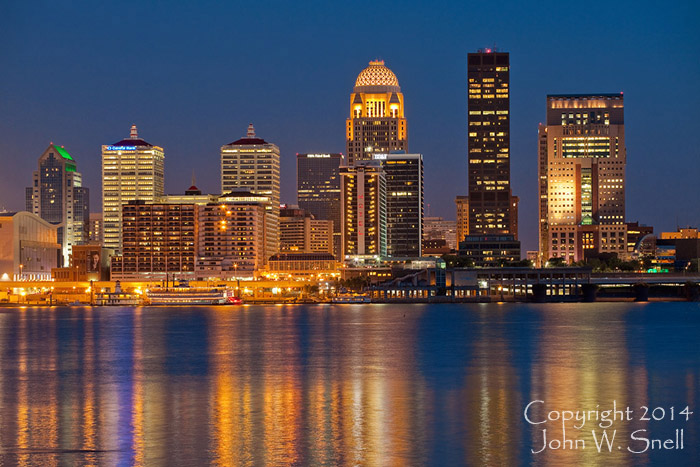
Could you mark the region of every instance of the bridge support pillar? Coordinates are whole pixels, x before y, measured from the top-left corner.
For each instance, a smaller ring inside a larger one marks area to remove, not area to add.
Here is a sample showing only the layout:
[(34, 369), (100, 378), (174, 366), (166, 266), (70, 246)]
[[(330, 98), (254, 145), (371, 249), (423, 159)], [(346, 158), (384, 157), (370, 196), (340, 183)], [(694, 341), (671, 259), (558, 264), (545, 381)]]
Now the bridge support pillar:
[(649, 286), (645, 283), (641, 282), (633, 285), (635, 296), (635, 302), (647, 302), (649, 299)]
[(598, 289), (600, 288), (595, 284), (586, 283), (581, 285), (582, 294), (582, 298), (583, 302), (595, 302), (597, 298)]

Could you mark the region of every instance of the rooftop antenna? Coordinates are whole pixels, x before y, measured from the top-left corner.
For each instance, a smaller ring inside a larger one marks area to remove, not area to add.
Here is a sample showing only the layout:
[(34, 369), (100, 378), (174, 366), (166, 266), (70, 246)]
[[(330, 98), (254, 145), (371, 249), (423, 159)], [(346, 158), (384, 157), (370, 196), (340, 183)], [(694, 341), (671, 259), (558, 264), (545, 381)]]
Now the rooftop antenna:
[(138, 139), (138, 133), (137, 128), (135, 124), (132, 124), (130, 131), (130, 139)]
[(196, 179), (195, 174), (195, 170), (193, 167), (192, 173), (191, 184), (192, 186), (196, 186)]
[(255, 130), (253, 124), (254, 123), (250, 123), (247, 130), (247, 138), (255, 138), (256, 134), (255, 135)]

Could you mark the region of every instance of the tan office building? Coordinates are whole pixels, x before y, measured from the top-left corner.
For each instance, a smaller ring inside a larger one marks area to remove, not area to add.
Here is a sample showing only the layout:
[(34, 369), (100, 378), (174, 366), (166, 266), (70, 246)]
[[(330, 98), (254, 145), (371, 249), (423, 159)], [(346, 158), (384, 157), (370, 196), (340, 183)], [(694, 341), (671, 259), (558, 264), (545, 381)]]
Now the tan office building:
[(139, 200), (149, 203), (157, 202), (164, 192), (164, 153), (163, 148), (151, 144), (138, 137), (136, 125), (131, 126), (130, 137), (113, 144), (102, 146), (102, 170), (103, 190), (102, 194), (103, 220), (103, 243), (105, 247), (121, 251), (122, 213), (122, 206), (133, 200)]
[(539, 126), (540, 264), (544, 265), (549, 258), (562, 258), (569, 263), (602, 254), (625, 255), (627, 248), (625, 213), (625, 175), (626, 157), (623, 94), (565, 95), (551, 95), (547, 97), (547, 112), (546, 125)]
[(286, 207), (280, 210), (280, 252), (327, 253), (333, 254), (333, 242), (334, 232), (332, 220), (323, 220), (315, 219), (311, 213), (303, 209), (291, 207)]
[(267, 230), (265, 237), (268, 244), (266, 251), (268, 258), (279, 250), (279, 215), (280, 193), (280, 150), (275, 144), (267, 142), (256, 136), (254, 127), (251, 123), (248, 128), (246, 136), (221, 147), (221, 188), (223, 196), (230, 192), (243, 191), (266, 197), (269, 202), (266, 208), (267, 218), (265, 225)]

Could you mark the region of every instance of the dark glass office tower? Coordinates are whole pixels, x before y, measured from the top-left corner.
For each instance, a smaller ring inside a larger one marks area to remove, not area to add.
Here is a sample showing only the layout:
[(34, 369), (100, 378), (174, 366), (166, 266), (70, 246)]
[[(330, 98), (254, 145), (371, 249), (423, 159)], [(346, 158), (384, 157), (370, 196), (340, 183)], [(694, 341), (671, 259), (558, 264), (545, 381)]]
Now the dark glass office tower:
[(476, 53), (468, 53), (468, 149), (469, 221), (470, 234), (511, 234), (517, 237), (517, 232), (510, 232), (514, 224), (511, 220), (510, 154), (509, 95), (509, 54), (488, 49), (481, 49)]
[(342, 234), (341, 223), (340, 179), (339, 168), (345, 163), (343, 154), (297, 154), (297, 203), (299, 207), (308, 211), (318, 220), (328, 220), (333, 221), (333, 229), (334, 243), (333, 254), (339, 259), (341, 254), (341, 238)]
[(423, 159), (421, 154), (375, 154), (374, 158), (380, 160), (383, 168), (386, 182), (387, 243), (387, 254), (392, 257), (420, 257), (422, 253), (422, 242), (424, 215)]

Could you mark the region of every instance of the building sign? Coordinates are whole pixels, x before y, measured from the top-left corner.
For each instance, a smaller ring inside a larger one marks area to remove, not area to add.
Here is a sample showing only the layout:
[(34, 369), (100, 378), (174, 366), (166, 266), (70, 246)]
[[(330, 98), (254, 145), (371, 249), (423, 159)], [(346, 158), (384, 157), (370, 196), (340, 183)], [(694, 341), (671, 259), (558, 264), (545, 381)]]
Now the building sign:
[(136, 146), (109, 146), (108, 145), (107, 150), (112, 151), (131, 151), (136, 150)]
[(307, 156), (305, 157), (312, 158), (329, 158), (332, 156), (329, 154), (307, 154)]

